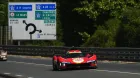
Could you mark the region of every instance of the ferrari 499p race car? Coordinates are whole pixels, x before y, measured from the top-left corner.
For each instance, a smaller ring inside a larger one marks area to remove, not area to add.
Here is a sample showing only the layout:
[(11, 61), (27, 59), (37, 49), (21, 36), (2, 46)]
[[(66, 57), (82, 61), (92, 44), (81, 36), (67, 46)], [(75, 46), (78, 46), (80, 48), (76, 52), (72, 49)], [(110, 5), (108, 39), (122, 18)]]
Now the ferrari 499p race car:
[(81, 50), (75, 49), (73, 50), (68, 50), (68, 52), (63, 55), (54, 55), (52, 59), (53, 66), (53, 70), (60, 70), (70, 68), (80, 68), (84, 67), (88, 68), (92, 68), (96, 69), (97, 67), (97, 58), (95, 54), (90, 55), (92, 54), (85, 54), (80, 51)]

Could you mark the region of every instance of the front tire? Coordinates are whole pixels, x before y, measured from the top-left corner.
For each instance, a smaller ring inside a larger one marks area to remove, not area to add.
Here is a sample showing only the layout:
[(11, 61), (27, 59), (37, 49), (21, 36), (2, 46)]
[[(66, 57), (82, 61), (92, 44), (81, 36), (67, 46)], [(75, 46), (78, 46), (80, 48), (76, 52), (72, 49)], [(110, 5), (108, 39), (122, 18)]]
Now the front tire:
[(53, 69), (54, 71), (57, 70), (56, 65), (53, 64)]
[(54, 60), (53, 63), (53, 70), (56, 71), (57, 70), (57, 66)]

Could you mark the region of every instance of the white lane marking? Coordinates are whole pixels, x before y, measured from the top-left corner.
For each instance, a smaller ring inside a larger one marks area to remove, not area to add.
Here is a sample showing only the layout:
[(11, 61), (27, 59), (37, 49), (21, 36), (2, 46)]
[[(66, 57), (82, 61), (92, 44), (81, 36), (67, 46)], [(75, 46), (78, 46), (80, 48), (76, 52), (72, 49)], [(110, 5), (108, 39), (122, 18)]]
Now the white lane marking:
[[(94, 69), (96, 71), (105, 72), (116, 73), (129, 74), (136, 75), (140, 75), (140, 73), (127, 72), (115, 71), (108, 70), (104, 70)], [(51, 65), (41, 64), (31, 63), (23, 62), (11, 61), (6, 61), (9, 62), (19, 63), (26, 64), (30, 64), (40, 66), (53, 66)], [(91, 70), (93, 70), (92, 68)]]
[(114, 73), (127, 74), (136, 75), (140, 75), (140, 73), (127, 72), (115, 71), (106, 70), (102, 70), (94, 69), (96, 71), (105, 72)]
[(50, 61), (51, 57), (47, 57), (35, 56), (24, 56), (20, 55), (22, 56), (18, 55), (8, 55), (11, 57), (21, 58), (30, 59), (49, 59)]
[(20, 77), (23, 75), (14, 75)]
[(10, 73), (3, 73), (7, 75), (12, 74)]
[(30, 78), (35, 78), (33, 77), (27, 77)]
[(28, 64), (40, 66), (52, 66), (52, 65), (40, 64), (32, 63), (22, 62), (12, 61), (8, 61), (6, 62), (11, 62), (23, 64)]

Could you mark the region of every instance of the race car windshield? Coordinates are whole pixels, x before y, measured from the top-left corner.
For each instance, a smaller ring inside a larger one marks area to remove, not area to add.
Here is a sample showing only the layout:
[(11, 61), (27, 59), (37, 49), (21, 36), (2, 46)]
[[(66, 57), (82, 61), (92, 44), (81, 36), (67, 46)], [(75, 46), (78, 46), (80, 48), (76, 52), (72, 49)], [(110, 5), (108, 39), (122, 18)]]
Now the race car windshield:
[(83, 57), (84, 57), (84, 54), (82, 53), (72, 53), (70, 54), (66, 54), (66, 56), (64, 57), (70, 58)]

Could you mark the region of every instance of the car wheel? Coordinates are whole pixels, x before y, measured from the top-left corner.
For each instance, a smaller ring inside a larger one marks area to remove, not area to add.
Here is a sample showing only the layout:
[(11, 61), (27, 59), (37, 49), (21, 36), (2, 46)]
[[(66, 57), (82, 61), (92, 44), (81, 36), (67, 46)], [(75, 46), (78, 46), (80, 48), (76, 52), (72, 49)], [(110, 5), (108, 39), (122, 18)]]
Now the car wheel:
[(53, 60), (53, 69), (54, 71), (57, 70), (57, 67), (55, 63), (54, 62)]
[(96, 61), (96, 66), (92, 67), (93, 69), (97, 69), (98, 68), (97, 63), (97, 59)]

